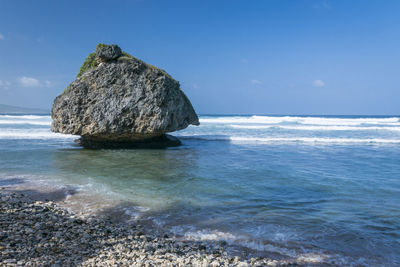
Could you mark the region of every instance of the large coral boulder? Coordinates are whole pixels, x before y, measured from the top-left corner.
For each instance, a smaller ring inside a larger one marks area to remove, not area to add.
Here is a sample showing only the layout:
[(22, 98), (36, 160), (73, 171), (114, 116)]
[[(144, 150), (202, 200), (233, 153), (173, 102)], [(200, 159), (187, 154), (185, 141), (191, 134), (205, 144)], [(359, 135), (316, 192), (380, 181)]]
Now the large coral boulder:
[(167, 137), (166, 133), (184, 129), (191, 124), (199, 126), (199, 120), (190, 102), (180, 88), (180, 84), (164, 71), (135, 58), (124, 52), (117, 45), (105, 45), (101, 44), (96, 47), (96, 52), (89, 55), (83, 64), (76, 80), (72, 82), (64, 92), (55, 99), (51, 114), (53, 120), (51, 130), (55, 132), (78, 135), (82, 136), (82, 144), (87, 146), (102, 147), (119, 147), (140, 146), (144, 144), (179, 144), (178, 140)]

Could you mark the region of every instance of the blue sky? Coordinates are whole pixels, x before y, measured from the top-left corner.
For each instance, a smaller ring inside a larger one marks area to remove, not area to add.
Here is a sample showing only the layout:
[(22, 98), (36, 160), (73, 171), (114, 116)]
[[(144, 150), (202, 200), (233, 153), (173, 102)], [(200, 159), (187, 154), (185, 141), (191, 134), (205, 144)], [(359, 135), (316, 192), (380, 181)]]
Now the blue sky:
[(93, 51), (97, 43), (116, 43), (124, 50), (149, 63), (164, 69), (180, 82), (183, 90), (191, 100), (198, 113), (243, 114), (400, 114), (400, 1), (334, 0), (196, 1), (162, 1), (148, 0), (126, 1), (26, 1), (0, 0), (0, 103), (27, 107), (50, 108), (55, 97), (62, 92), (75, 77), (84, 58)]

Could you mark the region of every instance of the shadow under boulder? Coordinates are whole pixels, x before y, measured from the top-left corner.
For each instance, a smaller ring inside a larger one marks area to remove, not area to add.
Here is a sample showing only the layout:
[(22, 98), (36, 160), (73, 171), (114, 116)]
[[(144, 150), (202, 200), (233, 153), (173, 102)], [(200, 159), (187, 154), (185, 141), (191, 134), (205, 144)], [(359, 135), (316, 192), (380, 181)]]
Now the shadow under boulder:
[(161, 136), (160, 136), (143, 140), (117, 139), (107, 139), (92, 137), (86, 137), (84, 136), (76, 140), (76, 143), (86, 148), (93, 149), (164, 149), (170, 147), (176, 147), (182, 145), (181, 141), (177, 138), (170, 135), (166, 134)]

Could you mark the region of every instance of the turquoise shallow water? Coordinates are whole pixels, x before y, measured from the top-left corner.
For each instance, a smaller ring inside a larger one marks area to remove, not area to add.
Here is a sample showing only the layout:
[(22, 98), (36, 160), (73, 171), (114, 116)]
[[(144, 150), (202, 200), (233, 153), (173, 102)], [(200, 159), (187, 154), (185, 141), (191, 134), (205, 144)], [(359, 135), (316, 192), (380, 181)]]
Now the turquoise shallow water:
[[(132, 218), (151, 222), (158, 229), (175, 233), (187, 239), (204, 240), (224, 240), (240, 249), (249, 249), (255, 254), (307, 259), (311, 262), (322, 262), (353, 265), (392, 266), (400, 265), (400, 123), (398, 117), (349, 117), (247, 116), (200, 116), (201, 126), (189, 128), (173, 134), (181, 138), (184, 146), (163, 150), (86, 150), (76, 146), (73, 141), (77, 137), (54, 134), (49, 131), (51, 120), (49, 116), (14, 116), (0, 115), (0, 178), (4, 181), (17, 178), (49, 186), (69, 186), (82, 194), (103, 196), (101, 202), (120, 206)], [(88, 205), (93, 209), (99, 205)]]

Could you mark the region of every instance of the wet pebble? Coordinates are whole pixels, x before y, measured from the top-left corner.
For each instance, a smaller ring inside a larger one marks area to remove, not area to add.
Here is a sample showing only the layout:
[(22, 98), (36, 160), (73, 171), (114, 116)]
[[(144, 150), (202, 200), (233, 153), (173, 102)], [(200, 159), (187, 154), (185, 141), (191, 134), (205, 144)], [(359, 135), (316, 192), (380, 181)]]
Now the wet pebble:
[(109, 220), (102, 220), (93, 216), (87, 217), (81, 214), (73, 214), (49, 201), (30, 201), (27, 197), (20, 194), (0, 191), (0, 266), (115, 266), (268, 266), (277, 266), (281, 265), (290, 266), (289, 262), (280, 262), (265, 258), (255, 258), (231, 257), (225, 250), (226, 242), (210, 242), (178, 241), (168, 233), (158, 236), (145, 233), (142, 226), (138, 224), (134, 227), (114, 224)]

